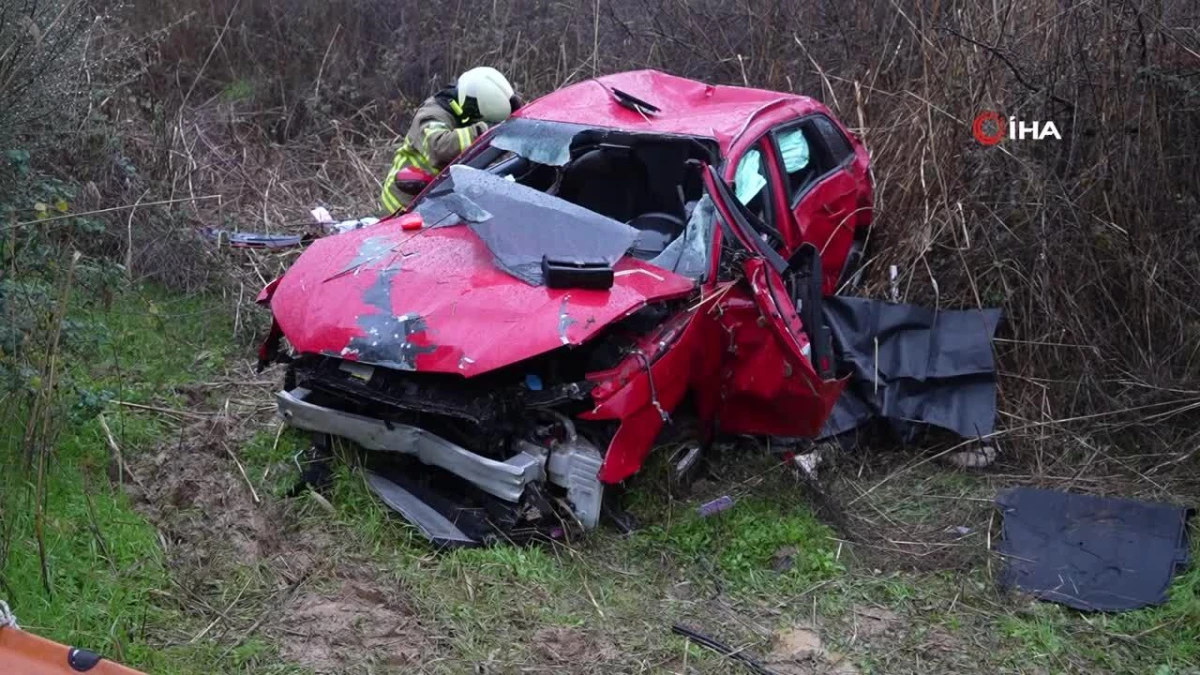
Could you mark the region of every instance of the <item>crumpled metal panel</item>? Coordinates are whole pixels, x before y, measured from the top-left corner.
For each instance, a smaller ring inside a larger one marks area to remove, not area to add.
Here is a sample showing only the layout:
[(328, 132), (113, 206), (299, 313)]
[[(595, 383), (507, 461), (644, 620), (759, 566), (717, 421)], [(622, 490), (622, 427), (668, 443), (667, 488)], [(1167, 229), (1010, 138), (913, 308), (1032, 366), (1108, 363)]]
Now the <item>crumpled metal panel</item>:
[(274, 315), (291, 345), (300, 353), (313, 353), (414, 370), (476, 375), (570, 344), (580, 344), (615, 321), (652, 301), (685, 296), (695, 289), (694, 281), (628, 257), (618, 260), (614, 285), (609, 290), (555, 289), (529, 285), (498, 268), (490, 251), (469, 227), (429, 228), (412, 232), (403, 230), (395, 217), (371, 226), (315, 241), (280, 280), (269, 299)]
[[(697, 136), (717, 139), (723, 154), (727, 154), (734, 139), (745, 133), (752, 119), (766, 111), (787, 108), (787, 113), (781, 117), (793, 118), (823, 108), (813, 99), (797, 95), (750, 88), (708, 84), (652, 70), (641, 70), (608, 75), (571, 85), (531, 102), (514, 113), (512, 117), (564, 122), (591, 127), (614, 128), (645, 133)], [(646, 101), (661, 109), (657, 114), (646, 114), (620, 106), (612, 92), (615, 88)]]

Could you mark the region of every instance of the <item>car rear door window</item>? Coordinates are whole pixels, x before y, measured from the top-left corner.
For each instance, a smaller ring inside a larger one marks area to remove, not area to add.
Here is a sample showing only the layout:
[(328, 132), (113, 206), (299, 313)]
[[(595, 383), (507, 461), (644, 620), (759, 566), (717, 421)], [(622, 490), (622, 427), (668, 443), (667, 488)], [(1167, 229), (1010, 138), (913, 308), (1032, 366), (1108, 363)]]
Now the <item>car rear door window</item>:
[(802, 132), (799, 128), (793, 128), (780, 133), (777, 139), (785, 171), (789, 175), (806, 169), (810, 161), (809, 145)]
[(812, 118), (812, 122), (824, 141), (834, 165), (839, 165), (854, 152), (843, 134), (830, 119), (822, 115), (817, 115)]
[(783, 173), (787, 175), (787, 187), (789, 196), (793, 204), (813, 185), (825, 175), (837, 168), (854, 153), (849, 143), (833, 123), (823, 115), (814, 115), (798, 123), (775, 132), (774, 137), (781, 159)]

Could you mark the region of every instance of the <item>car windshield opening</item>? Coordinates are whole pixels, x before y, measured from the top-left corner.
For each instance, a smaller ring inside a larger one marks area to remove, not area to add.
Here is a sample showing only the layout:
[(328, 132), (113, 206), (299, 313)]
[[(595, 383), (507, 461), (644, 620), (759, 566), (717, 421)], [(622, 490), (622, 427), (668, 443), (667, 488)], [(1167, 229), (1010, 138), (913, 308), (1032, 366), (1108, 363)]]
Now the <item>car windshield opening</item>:
[[(709, 236), (684, 235), (691, 226), (711, 233), (710, 217), (694, 217), (704, 195), (703, 180), (691, 160), (711, 161), (716, 151), (711, 140), (680, 136), (653, 135), (518, 118), (502, 123), (468, 159), (456, 166), (415, 207), (432, 227), (468, 223), (486, 242), (503, 268), (530, 283), (542, 283), (535, 269), (543, 254), (577, 261), (604, 260), (611, 264), (626, 254), (696, 278), (706, 266), (693, 259), (707, 252)], [(679, 252), (686, 249), (689, 253), (682, 261)]]

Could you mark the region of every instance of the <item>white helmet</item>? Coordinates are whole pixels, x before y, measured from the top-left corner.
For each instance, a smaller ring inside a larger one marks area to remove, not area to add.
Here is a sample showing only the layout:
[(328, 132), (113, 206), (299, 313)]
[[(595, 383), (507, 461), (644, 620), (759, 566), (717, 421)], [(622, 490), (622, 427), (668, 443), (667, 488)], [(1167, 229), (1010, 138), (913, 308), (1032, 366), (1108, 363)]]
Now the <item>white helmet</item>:
[(496, 69), (487, 66), (473, 68), (460, 75), (457, 82), (458, 103), (466, 111), (478, 114), (484, 121), (493, 124), (503, 121), (510, 115), (514, 108), (513, 98), (514, 90), (506, 78)]

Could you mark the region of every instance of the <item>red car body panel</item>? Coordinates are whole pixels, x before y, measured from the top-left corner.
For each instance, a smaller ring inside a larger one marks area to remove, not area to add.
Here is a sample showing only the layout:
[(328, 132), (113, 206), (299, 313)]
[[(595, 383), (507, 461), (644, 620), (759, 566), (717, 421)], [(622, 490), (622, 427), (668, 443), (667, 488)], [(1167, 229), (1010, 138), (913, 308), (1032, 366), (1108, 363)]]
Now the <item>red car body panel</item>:
[(468, 377), (532, 357), (567, 344), (580, 344), (607, 326), (649, 302), (687, 295), (696, 287), (693, 281), (628, 257), (617, 263), (615, 285), (609, 290), (560, 289), (532, 286), (500, 270), (482, 241), (467, 227), (432, 228), (411, 232), (402, 229), (397, 218), (315, 242), (278, 283), (270, 301), (277, 322), (295, 350), (409, 370), (460, 374)]
[[(400, 217), (314, 243), (281, 280), (264, 290), (259, 302), (270, 302), (278, 326), (296, 350), (421, 372), (457, 373), (468, 378), (568, 345), (578, 345), (649, 303), (694, 296), (694, 302), (652, 331), (613, 369), (588, 374), (594, 406), (581, 419), (619, 421), (598, 476), (605, 483), (618, 483), (638, 472), (670, 413), (689, 396), (706, 436), (716, 431), (791, 436), (816, 435), (846, 383), (842, 380), (823, 380), (809, 361), (803, 326), (778, 274), (761, 256), (744, 261), (744, 280), (718, 280), (718, 261), (725, 233), (714, 227), (709, 273), (702, 284), (629, 257), (619, 260), (611, 290), (556, 290), (524, 283), (498, 268), (484, 243), (466, 226), (403, 231)], [(871, 182), (866, 149), (819, 102), (800, 95), (701, 83), (653, 71), (635, 71), (574, 84), (523, 106), (513, 117), (665, 135), (683, 135), (714, 139), (718, 145), (720, 177), (732, 182), (738, 161), (750, 147), (760, 146), (767, 157), (784, 259), (808, 242), (821, 251), (824, 293), (834, 293), (854, 238), (863, 234), (871, 219)], [(816, 113), (830, 117), (852, 147), (852, 156), (794, 201), (784, 191), (771, 131)], [(615, 89), (660, 107), (657, 114), (644, 114), (618, 104)], [(719, 215), (729, 223), (732, 208), (714, 195)], [(468, 162), (488, 140), (486, 135), (457, 161)]]
[[(717, 140), (722, 155), (731, 155), (731, 149), (742, 135), (771, 125), (770, 120), (790, 119), (823, 108), (818, 102), (804, 96), (750, 88), (708, 84), (651, 70), (642, 70), (609, 75), (568, 86), (531, 102), (514, 113), (515, 117), (552, 121), (654, 134), (697, 136)], [(661, 109), (658, 114), (643, 114), (620, 105), (613, 94), (615, 89), (646, 101)]]

